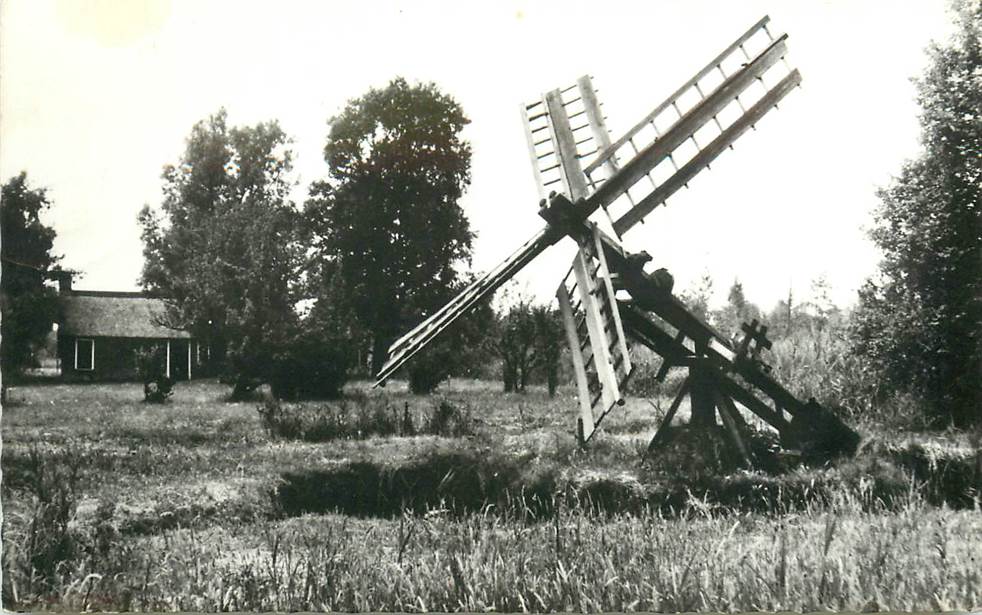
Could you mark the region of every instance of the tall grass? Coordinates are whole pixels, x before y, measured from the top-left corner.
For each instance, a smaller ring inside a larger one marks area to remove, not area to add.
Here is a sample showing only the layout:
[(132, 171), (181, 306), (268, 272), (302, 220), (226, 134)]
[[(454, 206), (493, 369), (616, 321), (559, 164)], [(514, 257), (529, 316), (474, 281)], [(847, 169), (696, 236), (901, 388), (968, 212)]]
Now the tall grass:
[[(431, 401), (392, 389), (349, 401), (345, 436), (320, 442), (269, 434), (253, 404), (228, 404), (220, 400), (225, 388), (197, 381), (179, 389), (164, 411), (141, 404), (139, 390), (115, 386), (21, 388), (25, 403), (4, 413), (3, 482), (4, 510), (3, 600), (8, 609), (129, 610), (662, 610), (971, 609), (980, 607), (978, 553), (982, 551), (982, 522), (977, 503), (982, 477), (978, 443), (904, 444), (887, 438), (867, 444), (858, 459), (829, 468), (791, 470), (773, 477), (754, 472), (688, 477), (684, 457), (666, 459), (662, 473), (645, 476), (636, 463), (647, 437), (621, 414), (607, 418), (622, 431), (602, 434), (583, 451), (568, 426), (573, 393), (563, 389), (554, 401), (537, 389), (523, 395), (501, 395), (494, 386), (469, 381)], [(292, 474), (311, 496), (291, 511), (285, 506)], [(454, 438), (454, 409), (459, 410), (478, 435)], [(643, 401), (634, 414), (647, 417), (651, 408)], [(332, 505), (345, 496), (354, 508)], [(424, 430), (444, 434), (407, 437)]]
[(672, 519), (651, 512), (599, 516), (577, 507), (561, 509), (549, 522), (528, 524), (485, 511), (454, 518), (437, 510), (425, 515), (405, 515), (386, 521), (361, 522), (335, 516), (312, 516), (245, 527), (217, 528), (205, 532), (182, 528), (141, 540), (101, 564), (79, 564), (55, 592), (35, 598), (65, 609), (230, 610), (453, 611), (598, 611), (901, 610), (978, 609), (982, 574), (974, 558), (982, 547), (982, 522), (976, 510), (957, 513), (927, 507), (913, 492), (903, 508), (888, 514), (866, 514), (854, 497), (845, 492), (833, 503), (775, 521), (693, 505), (686, 518)]

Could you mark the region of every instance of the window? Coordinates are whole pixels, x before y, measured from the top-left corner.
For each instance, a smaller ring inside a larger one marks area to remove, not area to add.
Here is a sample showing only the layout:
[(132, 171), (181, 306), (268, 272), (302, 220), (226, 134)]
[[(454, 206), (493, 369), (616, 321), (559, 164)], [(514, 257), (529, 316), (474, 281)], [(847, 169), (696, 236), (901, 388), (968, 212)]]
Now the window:
[(88, 339), (77, 338), (75, 342), (75, 370), (90, 371), (94, 370), (94, 340)]

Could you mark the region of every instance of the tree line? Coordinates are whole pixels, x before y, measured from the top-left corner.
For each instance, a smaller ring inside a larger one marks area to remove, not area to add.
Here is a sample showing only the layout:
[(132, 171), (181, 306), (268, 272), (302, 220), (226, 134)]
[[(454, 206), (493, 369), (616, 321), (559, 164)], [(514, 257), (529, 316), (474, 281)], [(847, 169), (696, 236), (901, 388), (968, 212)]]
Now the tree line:
[[(338, 396), (351, 369), (379, 370), (390, 342), (440, 307), (468, 282), (474, 232), (458, 202), (470, 183), (471, 146), (461, 135), (469, 121), (459, 103), (432, 84), (411, 84), (400, 77), (347, 103), (331, 121), (325, 145), (326, 178), (313, 182), (303, 203), (291, 201), (293, 156), (289, 139), (276, 121), (231, 127), (224, 109), (193, 126), (180, 161), (164, 168), (161, 206), (140, 211), (145, 262), (140, 282), (144, 289), (169, 297), (171, 321), (207, 344), (236, 397), (268, 382), (276, 395), (288, 398)], [(861, 290), (857, 306), (846, 315), (826, 306), (795, 306), (792, 295), (764, 317), (777, 337), (802, 340), (802, 330), (840, 340), (827, 348), (863, 387), (865, 400), (874, 408), (901, 394), (914, 396), (933, 424), (967, 425), (980, 419), (982, 371), (982, 156), (982, 62), (979, 49), (982, 9), (977, 1), (953, 4), (957, 32), (947, 44), (930, 47), (928, 71), (917, 82), (923, 149), (879, 195), (880, 203), (871, 237), (884, 255), (878, 271)], [(408, 364), (406, 376), (413, 392), (428, 393), (449, 376), (485, 373), (489, 354), (497, 357), (504, 389), (522, 391), (534, 378), (554, 390), (562, 380), (563, 334), (555, 309), (520, 298), (503, 311), (484, 305)], [(18, 373), (30, 360), (30, 346), (57, 315), (42, 282), (59, 262), (50, 252), (54, 233), (38, 217), (49, 204), (43, 189), (30, 189), (23, 173), (3, 186), (3, 375)], [(728, 332), (761, 313), (734, 282), (722, 311), (708, 307), (709, 278), (683, 296), (690, 306)]]

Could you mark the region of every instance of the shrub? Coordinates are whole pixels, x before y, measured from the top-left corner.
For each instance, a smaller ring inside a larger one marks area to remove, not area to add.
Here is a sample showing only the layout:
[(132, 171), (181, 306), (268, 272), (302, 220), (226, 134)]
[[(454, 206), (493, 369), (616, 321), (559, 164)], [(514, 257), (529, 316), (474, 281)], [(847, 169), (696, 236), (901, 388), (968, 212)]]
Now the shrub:
[(412, 419), (408, 415), (408, 407), (405, 414), (401, 419), (396, 408), (380, 400), (371, 400), (363, 398), (343, 399), (337, 402), (316, 404), (286, 403), (276, 399), (268, 399), (257, 408), (263, 426), (269, 435), (276, 438), (320, 442), (341, 439), (361, 439), (373, 436), (414, 435), (405, 431), (412, 430)]
[(429, 394), (436, 390), (439, 384), (448, 378), (451, 372), (451, 367), (454, 363), (451, 349), (444, 343), (437, 342), (424, 349), (407, 365), (409, 390), (414, 394), (419, 395)]
[(462, 410), (447, 400), (441, 400), (435, 404), (426, 424), (425, 432), (434, 435), (456, 437), (474, 434), (473, 420), (469, 408)]
[(164, 403), (173, 393), (173, 386), (175, 381), (166, 375), (166, 353), (159, 345), (148, 348), (142, 348), (137, 351), (137, 361), (138, 373), (143, 384), (144, 392), (144, 401), (152, 403)]
[(336, 345), (301, 336), (288, 348), (284, 349), (274, 357), (269, 382), (273, 395), (279, 399), (335, 399), (339, 398), (347, 378), (349, 363), (347, 350)]
[(356, 334), (349, 324), (353, 317), (339, 294), (338, 279), (331, 279), (326, 286), (318, 287), (320, 295), (307, 316), (299, 322), (297, 326), (273, 355), (268, 378), (274, 396), (281, 399), (338, 399), (347, 380), (349, 371), (353, 364), (353, 350)]
[(286, 403), (276, 399), (267, 399), (257, 409), (263, 426), (269, 435), (275, 438), (320, 442), (341, 439), (362, 439), (374, 436), (413, 436), (421, 433), (451, 437), (470, 435), (474, 433), (474, 421), (469, 409), (461, 410), (445, 399), (432, 405), (432, 411), (423, 418), (421, 430), (416, 428), (417, 421), (410, 411), (408, 403), (404, 405), (401, 416), (398, 408), (383, 400), (362, 396), (343, 399), (337, 402), (316, 404)]

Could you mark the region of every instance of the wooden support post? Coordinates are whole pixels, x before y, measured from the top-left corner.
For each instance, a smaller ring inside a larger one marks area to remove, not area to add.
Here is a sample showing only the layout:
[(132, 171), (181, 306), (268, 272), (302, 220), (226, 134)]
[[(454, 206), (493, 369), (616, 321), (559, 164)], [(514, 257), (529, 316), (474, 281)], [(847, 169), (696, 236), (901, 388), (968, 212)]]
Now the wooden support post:
[(752, 469), (754, 466), (751, 453), (744, 441), (738, 424), (743, 422), (731, 400), (720, 392), (718, 388), (714, 392), (718, 411), (722, 421), (747, 469)]
[(651, 440), (646, 450), (642, 456), (642, 464), (664, 439), (670, 424), (676, 413), (683, 399), (689, 392), (691, 383), (690, 378), (686, 378), (683, 382), (681, 387), (655, 434)]
[(192, 349), (191, 351), (192, 344), (192, 340), (190, 339), (188, 340), (187, 359), (187, 378), (190, 382), (192, 375)]
[(690, 398), (691, 402), (691, 413), (690, 424), (694, 426), (708, 426), (715, 425), (715, 403), (714, 392), (717, 387), (710, 368), (697, 363), (689, 368), (689, 378), (691, 382)]
[(167, 340), (166, 345), (166, 369), (165, 374), (168, 379), (171, 375), (171, 344), (170, 340)]

